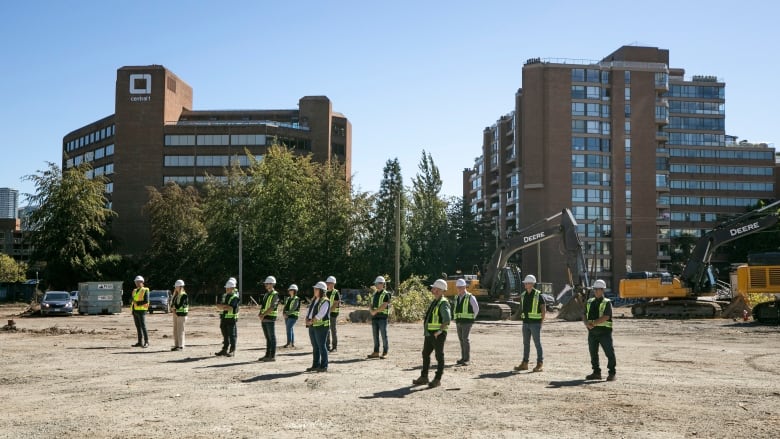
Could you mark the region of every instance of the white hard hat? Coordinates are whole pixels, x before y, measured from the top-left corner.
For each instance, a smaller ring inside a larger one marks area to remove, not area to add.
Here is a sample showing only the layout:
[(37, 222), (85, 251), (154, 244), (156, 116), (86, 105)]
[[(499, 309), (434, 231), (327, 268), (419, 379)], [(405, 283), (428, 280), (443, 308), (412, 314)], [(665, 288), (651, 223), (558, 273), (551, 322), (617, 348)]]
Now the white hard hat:
[(144, 278), (141, 276), (139, 275), (135, 277), (134, 282), (144, 282)]
[(438, 289), (444, 291), (446, 291), (448, 286), (446, 281), (442, 279), (438, 279), (430, 286)]
[(463, 279), (458, 279), (456, 282), (456, 287), (463, 287), (467, 286), (467, 282)]
[(288, 291), (291, 290), (298, 291), (298, 286), (296, 284), (292, 284), (288, 287)]
[(324, 282), (320, 281), (313, 286), (313, 288), (319, 289), (323, 291), (325, 291), (327, 290), (327, 286)]
[(384, 284), (385, 282), (385, 278), (382, 276), (377, 276), (375, 280), (374, 279), (374, 284)]
[(606, 284), (604, 280), (600, 279), (597, 279), (593, 284), (593, 288), (596, 289), (606, 289)]
[(235, 280), (231, 279), (227, 279), (229, 280), (227, 281), (224, 288), (234, 288), (236, 287), (236, 283)]
[(326, 280), (325, 282), (327, 283), (331, 283), (336, 284), (337, 282), (335, 277), (333, 276), (329, 276)]
[(237, 284), (237, 282), (236, 278), (232, 277), (231, 276), (228, 280), (232, 281)]
[(264, 280), (264, 284), (276, 284), (276, 280), (274, 276), (269, 276)]
[(534, 275), (530, 275), (530, 274), (526, 276), (523, 281), (524, 284), (535, 284), (537, 281)]
[(175, 287), (185, 286), (185, 284), (183, 280), (176, 280), (174, 286)]

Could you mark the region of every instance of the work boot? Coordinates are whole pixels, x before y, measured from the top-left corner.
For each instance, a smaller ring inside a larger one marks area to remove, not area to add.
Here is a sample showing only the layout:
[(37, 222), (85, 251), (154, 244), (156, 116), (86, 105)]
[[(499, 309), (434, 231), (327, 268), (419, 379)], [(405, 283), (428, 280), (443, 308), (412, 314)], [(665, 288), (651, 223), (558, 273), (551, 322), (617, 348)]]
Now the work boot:
[(388, 354), (387, 352), (383, 352), (380, 357), (380, 359), (383, 359), (387, 358)]
[(378, 352), (372, 352), (371, 354), (366, 357), (370, 359), (376, 358), (379, 358), (380, 356)]
[(615, 381), (616, 379), (616, 374), (614, 373), (610, 373), (607, 378), (606, 381)]
[(291, 345), (289, 343), (284, 345), (280, 348), (287, 348)]
[(227, 353), (227, 351), (223, 349), (219, 351), (214, 354), (216, 356), (225, 356)]
[(585, 380), (601, 380), (602, 378), (602, 377), (600, 372), (594, 372), (591, 374), (586, 376)]
[(130, 346), (132, 347), (141, 347), (144, 345), (140, 342), (137, 343), (132, 345)]
[(440, 385), (440, 379), (438, 378), (434, 378), (434, 380), (429, 383), (428, 386), (429, 388), (433, 388), (441, 386)]
[(534, 372), (542, 372), (543, 370), (543, 363), (541, 362), (537, 362), (536, 367), (531, 371)]
[(234, 351), (228, 351), (228, 352), (224, 354), (227, 357), (233, 357), (234, 355)]
[(517, 371), (523, 371), (528, 370), (528, 363), (527, 361), (523, 361), (520, 365), (514, 367), (514, 370)]
[(420, 377), (414, 380), (413, 379), (413, 384), (416, 385), (421, 385), (428, 384), (429, 382), (428, 378), (423, 376), (420, 376)]

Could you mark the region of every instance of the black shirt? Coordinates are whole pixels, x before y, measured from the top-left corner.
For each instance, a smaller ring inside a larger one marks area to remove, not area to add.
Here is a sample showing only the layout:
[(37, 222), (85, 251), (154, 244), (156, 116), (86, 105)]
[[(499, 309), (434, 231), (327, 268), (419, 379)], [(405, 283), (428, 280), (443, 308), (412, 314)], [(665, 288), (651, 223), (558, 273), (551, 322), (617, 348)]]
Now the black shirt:
[[(586, 305), (586, 309), (588, 309), (588, 313), (585, 320), (593, 321), (599, 319), (599, 309), (604, 297), (600, 298), (595, 298), (590, 304), (589, 310)], [(609, 316), (609, 321), (613, 320), (612, 319), (612, 306), (610, 301), (606, 303), (603, 315)]]

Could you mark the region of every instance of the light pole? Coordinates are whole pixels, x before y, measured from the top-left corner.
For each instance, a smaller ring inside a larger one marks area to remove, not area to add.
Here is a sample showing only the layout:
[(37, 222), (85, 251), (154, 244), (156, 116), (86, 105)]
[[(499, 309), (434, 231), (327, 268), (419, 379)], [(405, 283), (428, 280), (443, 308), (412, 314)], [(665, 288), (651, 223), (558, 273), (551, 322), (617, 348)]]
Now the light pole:
[(239, 222), (238, 229), (238, 277), (239, 297), (239, 301), (241, 301), (241, 296), (243, 293), (243, 246), (242, 233), (243, 229), (241, 221)]

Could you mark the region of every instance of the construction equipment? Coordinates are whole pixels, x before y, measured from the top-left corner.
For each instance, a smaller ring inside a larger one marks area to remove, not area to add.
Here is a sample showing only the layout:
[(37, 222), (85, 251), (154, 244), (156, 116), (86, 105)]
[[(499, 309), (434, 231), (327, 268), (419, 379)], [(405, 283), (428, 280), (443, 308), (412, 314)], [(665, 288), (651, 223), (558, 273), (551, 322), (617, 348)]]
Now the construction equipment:
[[(508, 319), (519, 305), (515, 300), (523, 291), (519, 267), (507, 263), (510, 257), (521, 250), (558, 236), (562, 237), (562, 252), (565, 256), (565, 262), (568, 269), (568, 283), (574, 288), (575, 299), (570, 300), (568, 306), (581, 306), (589, 284), (583, 248), (576, 230), (577, 222), (569, 209), (563, 209), (561, 212), (541, 220), (513, 234), (497, 248), (485, 270), (481, 276), (462, 276), (468, 283), (468, 290), (480, 300), (480, 317), (491, 319)], [(455, 280), (451, 278), (448, 282), (448, 294), (457, 292), (454, 286)], [(581, 318), (581, 310), (576, 319)]]
[(726, 303), (714, 299), (718, 283), (711, 269), (710, 260), (716, 249), (724, 244), (772, 227), (778, 222), (778, 213), (773, 208), (780, 205), (780, 200), (767, 206), (744, 214), (720, 224), (702, 236), (697, 242), (679, 278), (666, 273), (656, 272), (630, 272), (619, 283), (619, 297), (629, 299), (648, 299), (632, 306), (632, 314), (636, 317), (667, 318), (700, 318), (719, 317)]
[(748, 263), (738, 266), (732, 276), (732, 289), (735, 298), (729, 308), (737, 306), (743, 311), (751, 312), (754, 320), (761, 323), (773, 323), (780, 324), (780, 254), (774, 252), (752, 254), (748, 256)]

